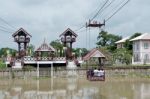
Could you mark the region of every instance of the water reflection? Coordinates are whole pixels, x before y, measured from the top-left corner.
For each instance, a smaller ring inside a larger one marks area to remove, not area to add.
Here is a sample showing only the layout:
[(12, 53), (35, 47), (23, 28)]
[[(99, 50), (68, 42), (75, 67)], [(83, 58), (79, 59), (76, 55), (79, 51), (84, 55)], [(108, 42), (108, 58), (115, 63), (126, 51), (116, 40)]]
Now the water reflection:
[(131, 80), (133, 81), (127, 80), (121, 80), (117, 79), (114, 81), (109, 80), (108, 82), (107, 80), (104, 82), (91, 82), (84, 79), (73, 77), (69, 78), (55, 78), (51, 79), (33, 80), (10, 80), (12, 81), (2, 80), (0, 82), (0, 99), (149, 99), (150, 95), (150, 80), (146, 79), (147, 80), (142, 80), (142, 79), (137, 81)]

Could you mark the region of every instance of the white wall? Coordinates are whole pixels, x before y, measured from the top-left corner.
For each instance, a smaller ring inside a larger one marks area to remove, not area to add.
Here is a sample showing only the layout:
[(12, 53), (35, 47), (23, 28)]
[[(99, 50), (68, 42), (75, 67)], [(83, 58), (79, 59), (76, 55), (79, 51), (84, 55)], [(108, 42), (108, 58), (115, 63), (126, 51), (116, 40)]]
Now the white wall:
[[(146, 62), (147, 63), (149, 63), (150, 65), (150, 40), (140, 40), (138, 41), (133, 41), (133, 64), (144, 64)], [(138, 54), (140, 60), (136, 61), (135, 60), (134, 56), (135, 57), (134, 55), (137, 55)], [(146, 57), (147, 54), (147, 60), (145, 61)]]

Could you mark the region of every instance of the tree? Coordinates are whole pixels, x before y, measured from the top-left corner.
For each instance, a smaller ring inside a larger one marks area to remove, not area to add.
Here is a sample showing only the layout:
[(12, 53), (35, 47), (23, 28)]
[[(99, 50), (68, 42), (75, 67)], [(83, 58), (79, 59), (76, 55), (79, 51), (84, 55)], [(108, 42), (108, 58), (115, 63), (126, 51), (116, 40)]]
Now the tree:
[(30, 44), (27, 49), (28, 54), (29, 56), (33, 56), (34, 54), (35, 46), (32, 44)]
[(59, 40), (55, 40), (51, 42), (50, 45), (54, 47), (54, 49), (58, 52), (56, 53), (60, 55), (58, 56), (62, 56), (63, 52), (62, 54), (63, 50), (63, 45)]
[(124, 45), (127, 50), (132, 50), (132, 42), (130, 40), (136, 37), (141, 35), (141, 33), (134, 33), (127, 41), (126, 39), (125, 45)]
[(113, 59), (115, 64), (116, 60), (117, 60), (123, 64), (124, 64), (124, 63), (128, 65), (129, 64), (131, 63), (132, 58), (131, 51), (128, 50), (124, 48), (122, 49), (118, 49), (114, 52), (116, 53), (113, 53)]
[(113, 52), (116, 48), (116, 46), (115, 42), (121, 39), (122, 37), (117, 35), (111, 34), (109, 34), (109, 33), (105, 31), (101, 31), (98, 36), (97, 38), (98, 40), (97, 45), (100, 47), (106, 47), (109, 51)]
[(73, 53), (74, 52), (76, 57), (81, 57), (85, 56), (88, 52), (89, 51), (85, 48), (75, 48), (77, 49), (73, 49)]
[(97, 45), (102, 46), (107, 46), (107, 42), (109, 41), (108, 34), (106, 31), (101, 31), (98, 36), (97, 38), (99, 41), (98, 40)]
[(8, 54), (12, 56), (15, 56), (17, 51), (15, 49), (7, 48), (1, 48), (0, 51), (0, 57), (6, 57)]

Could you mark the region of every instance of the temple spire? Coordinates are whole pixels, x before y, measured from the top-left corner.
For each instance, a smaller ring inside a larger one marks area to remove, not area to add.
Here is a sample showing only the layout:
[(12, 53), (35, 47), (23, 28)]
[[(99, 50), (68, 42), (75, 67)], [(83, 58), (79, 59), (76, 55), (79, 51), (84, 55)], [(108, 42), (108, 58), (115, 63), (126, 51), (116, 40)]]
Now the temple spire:
[(44, 43), (46, 43), (46, 38), (44, 38)]

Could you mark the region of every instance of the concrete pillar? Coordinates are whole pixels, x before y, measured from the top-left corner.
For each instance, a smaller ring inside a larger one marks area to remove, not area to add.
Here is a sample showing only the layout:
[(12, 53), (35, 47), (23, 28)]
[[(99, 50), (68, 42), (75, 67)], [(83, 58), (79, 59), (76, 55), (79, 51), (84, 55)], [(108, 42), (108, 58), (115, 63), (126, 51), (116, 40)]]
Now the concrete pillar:
[(51, 78), (53, 78), (53, 63), (51, 63)]
[(37, 81), (37, 90), (36, 95), (36, 99), (39, 99), (39, 85), (40, 83), (38, 79)]
[(37, 63), (37, 78), (39, 78), (39, 63)]

